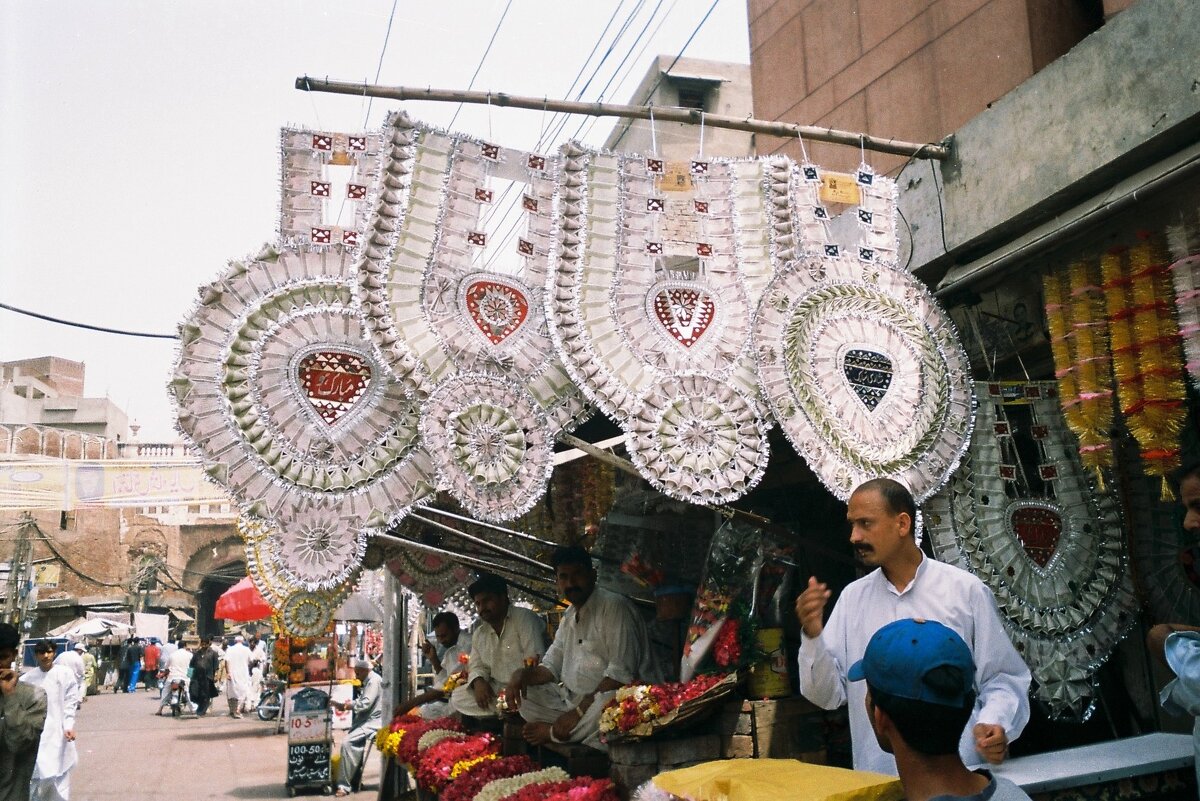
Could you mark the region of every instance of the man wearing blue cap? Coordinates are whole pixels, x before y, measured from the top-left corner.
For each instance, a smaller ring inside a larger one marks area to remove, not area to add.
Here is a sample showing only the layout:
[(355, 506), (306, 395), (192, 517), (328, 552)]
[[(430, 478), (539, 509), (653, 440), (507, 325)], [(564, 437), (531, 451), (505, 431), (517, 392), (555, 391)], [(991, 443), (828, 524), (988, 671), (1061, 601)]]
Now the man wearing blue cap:
[(1029, 796), (1009, 780), (992, 776), (987, 770), (969, 771), (958, 753), (960, 735), (971, 716), (975, 703), (975, 665), (969, 648), (957, 633), (936, 621), (902, 619), (880, 628), (869, 641), (863, 658), (849, 667), (848, 680), (866, 682), (865, 708), (880, 749), (894, 756), (907, 801), (962, 799), (969, 801), (1028, 801)]
[(865, 686), (846, 682), (846, 668), (861, 658), (873, 633), (897, 619), (917, 617), (938, 620), (958, 633), (972, 651), (979, 691), (974, 715), (960, 742), (960, 753), (965, 764), (1000, 763), (1007, 755), (1008, 743), (1017, 738), (1028, 721), (1030, 673), (1005, 633), (992, 592), (971, 573), (924, 556), (914, 537), (915, 503), (907, 488), (892, 479), (874, 479), (859, 486), (850, 497), (846, 516), (851, 525), (850, 541), (861, 564), (876, 569), (844, 588), (826, 623), (823, 614), (831, 592), (813, 576), (797, 601), (796, 610), (803, 631), (799, 659), (801, 693), (823, 709), (834, 709), (847, 702), (855, 769), (896, 774), (896, 760), (879, 749), (864, 707)]

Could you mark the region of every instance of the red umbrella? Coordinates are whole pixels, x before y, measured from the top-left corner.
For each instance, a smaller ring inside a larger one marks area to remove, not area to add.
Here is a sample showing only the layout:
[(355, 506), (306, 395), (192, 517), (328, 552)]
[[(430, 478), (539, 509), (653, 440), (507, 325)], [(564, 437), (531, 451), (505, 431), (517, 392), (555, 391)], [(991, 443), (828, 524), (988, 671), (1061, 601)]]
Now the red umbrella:
[(232, 586), (218, 598), (214, 611), (214, 618), (240, 622), (257, 620), (272, 616), (273, 609), (260, 593), (248, 575)]

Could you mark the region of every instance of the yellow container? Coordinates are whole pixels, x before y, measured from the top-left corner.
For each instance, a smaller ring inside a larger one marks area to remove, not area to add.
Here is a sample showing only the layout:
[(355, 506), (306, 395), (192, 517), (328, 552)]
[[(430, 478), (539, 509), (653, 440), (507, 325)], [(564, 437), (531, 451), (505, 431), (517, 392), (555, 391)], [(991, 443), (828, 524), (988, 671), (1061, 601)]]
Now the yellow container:
[(791, 695), (791, 691), (786, 662), (786, 655), (782, 628), (762, 628), (757, 631), (756, 639), (759, 650), (765, 655), (763, 659), (751, 666), (748, 690), (750, 697), (758, 699), (787, 697)]

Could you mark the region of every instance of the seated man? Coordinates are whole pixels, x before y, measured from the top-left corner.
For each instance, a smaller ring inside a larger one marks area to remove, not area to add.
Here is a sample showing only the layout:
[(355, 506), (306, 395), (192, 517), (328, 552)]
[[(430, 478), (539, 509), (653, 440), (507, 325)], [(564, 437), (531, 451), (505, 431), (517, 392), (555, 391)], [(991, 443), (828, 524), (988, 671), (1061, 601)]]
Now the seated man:
[(468, 681), (453, 692), (450, 702), (455, 712), (474, 717), (497, 716), (496, 697), (515, 673), (523, 668), (528, 660), (537, 662), (546, 652), (546, 630), (544, 621), (532, 611), (510, 605), (507, 584), (500, 576), (484, 573), (467, 588), (481, 621), (475, 630), (468, 665)]
[(343, 797), (349, 794), (352, 786), (360, 777), (367, 744), (375, 735), (382, 724), (382, 678), (372, 670), (371, 663), (364, 659), (356, 659), (353, 664), (354, 673), (360, 684), (359, 692), (352, 702), (332, 703), (343, 711), (352, 711), (351, 729), (344, 737), (340, 750), (339, 775), (336, 796)]
[(516, 702), (525, 721), (524, 738), (535, 746), (549, 742), (579, 742), (602, 751), (608, 749), (599, 739), (599, 716), (605, 704), (621, 686), (639, 681), (655, 681), (657, 672), (651, 664), (645, 622), (627, 598), (596, 586), (596, 573), (588, 553), (579, 547), (557, 548), (551, 560), (560, 594), (571, 604), (541, 665), (523, 668), (511, 679), (507, 692), (510, 703)]
[(437, 614), (433, 619), (433, 632), (441, 651), (426, 639), (421, 646), (421, 650), (434, 669), (435, 675), (429, 689), (396, 706), (393, 712), (394, 716), (402, 715), (414, 709), (425, 719), (434, 719), (448, 715), (452, 712), (444, 687), (450, 676), (466, 668), (465, 661), (469, 655), (471, 647), (471, 634), (461, 631), (459, 619), (454, 613), (446, 611)]
[(876, 740), (885, 753), (893, 754), (907, 801), (966, 799), (970, 801), (1016, 801), (1030, 797), (1008, 779), (993, 777), (987, 770), (968, 770), (959, 753), (960, 738), (974, 710), (976, 666), (966, 642), (953, 630), (934, 621), (902, 619), (880, 628), (869, 641), (863, 658), (848, 668), (848, 681), (866, 680), (866, 711)]

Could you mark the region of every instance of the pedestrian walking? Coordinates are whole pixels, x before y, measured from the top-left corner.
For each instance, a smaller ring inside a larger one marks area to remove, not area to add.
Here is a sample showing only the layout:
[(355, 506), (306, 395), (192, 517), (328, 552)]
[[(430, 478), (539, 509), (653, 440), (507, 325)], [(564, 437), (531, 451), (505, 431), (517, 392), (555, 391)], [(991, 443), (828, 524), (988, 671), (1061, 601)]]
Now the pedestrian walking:
[(44, 692), (28, 682), (20, 682), (13, 666), (18, 653), (19, 631), (10, 624), (0, 623), (0, 722), (0, 801), (28, 801), (31, 781), (38, 752), (38, 747), (46, 717), (46, 700)]
[(200, 642), (200, 647), (191, 660), (191, 680), (189, 688), (192, 702), (197, 705), (196, 714), (202, 717), (207, 713), (212, 701), (219, 693), (216, 681), (217, 674), (220, 664), (218, 655), (212, 648), (212, 640), (208, 637), (203, 637)]
[(130, 664), (130, 671), (126, 692), (133, 693), (136, 691), (142, 668), (142, 659), (144, 651), (143, 641), (139, 638), (136, 638), (130, 648), (128, 653), (128, 657)]
[(252, 658), (252, 652), (244, 643), (244, 638), (240, 634), (234, 638), (234, 644), (227, 649), (224, 656), (226, 679), (226, 695), (231, 717), (240, 718), (245, 706), (249, 701), (251, 689), (250, 662)]
[(69, 797), (70, 773), (77, 762), (75, 719), (78, 706), (79, 684), (72, 670), (63, 664), (55, 664), (55, 647), (52, 641), (44, 640), (36, 644), (34, 650), (37, 667), (21, 677), (21, 681), (43, 690), (46, 698), (46, 717), (40, 740), (30, 788), (30, 798), (34, 801), (66, 801)]

